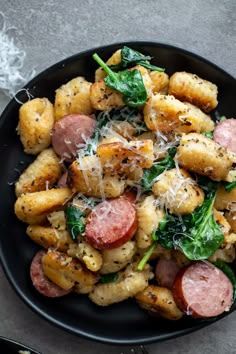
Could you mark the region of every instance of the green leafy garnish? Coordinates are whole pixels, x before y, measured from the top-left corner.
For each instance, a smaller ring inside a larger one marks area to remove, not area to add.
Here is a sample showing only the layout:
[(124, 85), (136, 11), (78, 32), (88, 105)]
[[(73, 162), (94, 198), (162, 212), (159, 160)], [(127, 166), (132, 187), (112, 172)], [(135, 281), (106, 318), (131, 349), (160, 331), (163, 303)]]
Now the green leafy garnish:
[(136, 107), (141, 106), (146, 102), (147, 98), (147, 92), (143, 82), (142, 76), (139, 70), (135, 69), (131, 71), (130, 70), (126, 70), (116, 73), (111, 70), (96, 53), (93, 54), (93, 58), (104, 70), (107, 74), (107, 77), (104, 78), (104, 81), (107, 86), (123, 94), (123, 99), (125, 104), (132, 107)]
[(75, 240), (79, 237), (77, 236), (81, 234), (84, 232), (85, 228), (85, 224), (84, 219), (85, 221), (85, 214), (77, 207), (72, 205), (68, 205), (65, 211), (66, 221), (67, 228), (72, 239), (73, 240)]
[(142, 180), (141, 182), (143, 187), (144, 191), (148, 191), (151, 190), (153, 183), (154, 179), (166, 170), (167, 170), (171, 169), (175, 167), (174, 157), (177, 149), (175, 147), (168, 149), (168, 154), (165, 158), (160, 161), (154, 163), (151, 168), (145, 169), (144, 170)]
[(149, 247), (146, 252), (145, 252), (143, 257), (138, 264), (137, 269), (141, 271), (143, 270), (146, 264), (149, 260), (157, 245), (157, 241), (154, 241)]
[(186, 226), (186, 231), (182, 233), (182, 235), (177, 242), (178, 246), (182, 250), (186, 257), (192, 260), (197, 260), (208, 259), (220, 246), (224, 240), (224, 236), (219, 225), (216, 222), (212, 210), (215, 198), (215, 196), (205, 199), (202, 205), (196, 209), (192, 214), (186, 215), (183, 219)]
[(231, 282), (233, 286), (234, 291), (233, 296), (233, 300), (235, 300), (236, 298), (236, 278), (235, 274), (230, 266), (226, 263), (222, 261), (217, 261), (212, 263), (217, 267), (222, 270), (229, 279)]
[(223, 183), (225, 190), (229, 193), (234, 189), (236, 188), (236, 181), (232, 181), (234, 182), (225, 182)]
[(156, 234), (160, 244), (166, 248), (172, 248), (176, 247), (180, 248), (187, 258), (194, 260), (200, 260), (207, 259), (219, 248), (223, 241), (224, 237), (220, 227), (216, 222), (213, 213), (213, 206), (215, 198), (216, 190), (218, 184), (214, 182), (210, 182), (208, 186), (206, 186), (206, 196), (202, 205), (194, 210), (193, 213), (180, 217), (173, 215), (167, 214), (164, 220), (156, 231)]
[(110, 274), (106, 274), (102, 275), (99, 281), (99, 282), (104, 284), (107, 283), (114, 282), (116, 281), (118, 277), (118, 273), (108, 273)]
[(213, 139), (213, 131), (211, 132), (204, 133), (205, 136), (211, 139)]
[(145, 56), (139, 52), (130, 48), (126, 46), (124, 46), (121, 50), (121, 62), (115, 65), (111, 65), (109, 66), (112, 70), (117, 72), (136, 65), (140, 65), (144, 67), (153, 71), (158, 71), (163, 73), (164, 69), (150, 64), (146, 61), (150, 61), (153, 57), (149, 56)]

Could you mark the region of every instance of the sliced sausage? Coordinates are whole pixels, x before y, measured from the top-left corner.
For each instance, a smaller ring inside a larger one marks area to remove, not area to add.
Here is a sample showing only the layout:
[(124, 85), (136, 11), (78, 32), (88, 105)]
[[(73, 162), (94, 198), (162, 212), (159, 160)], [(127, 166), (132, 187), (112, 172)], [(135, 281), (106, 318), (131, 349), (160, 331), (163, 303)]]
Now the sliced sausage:
[(193, 316), (194, 317), (205, 318), (217, 316), (230, 309), (233, 297), (233, 286), (228, 277), (219, 269), (213, 265), (202, 262), (197, 262), (182, 270), (177, 276), (174, 282), (173, 289), (173, 293), (175, 301), (180, 309)]
[(215, 128), (213, 138), (214, 136), (214, 141), (228, 149), (233, 152), (236, 153), (236, 142), (235, 138), (236, 134), (236, 119), (232, 118), (231, 119), (227, 119), (219, 123)]
[(68, 187), (67, 180), (68, 175), (68, 171), (65, 171), (60, 178), (57, 183), (58, 188), (66, 188)]
[(85, 144), (86, 139), (90, 137), (95, 129), (96, 121), (90, 117), (85, 115), (77, 114), (72, 114), (64, 117), (55, 123), (52, 132), (52, 144), (55, 151), (59, 156), (63, 158), (67, 161), (71, 161), (76, 155), (77, 150), (82, 147), (83, 144)]
[(159, 285), (167, 288), (172, 289), (173, 284), (175, 279), (177, 275), (180, 270), (180, 268), (175, 261), (175, 260), (162, 257), (158, 260), (155, 270), (156, 280), (157, 280)]
[(37, 252), (32, 261), (30, 269), (30, 276), (33, 284), (37, 291), (43, 295), (49, 297), (60, 297), (66, 295), (71, 292), (71, 289), (67, 290), (65, 290), (61, 288), (52, 282), (44, 275), (42, 265), (42, 258), (46, 253), (46, 252), (42, 250), (38, 252)]
[(119, 247), (121, 246), (129, 240), (130, 240), (135, 233), (137, 229), (137, 221), (136, 212), (133, 206), (130, 201), (122, 197), (120, 198), (102, 202), (95, 207), (88, 217), (86, 226), (85, 230), (86, 238), (87, 242), (96, 248), (103, 250), (104, 249), (109, 249)]
[(136, 193), (134, 191), (130, 190), (125, 190), (123, 194), (122, 193), (122, 197), (126, 199), (132, 203), (130, 204), (133, 204), (134, 206), (136, 199)]

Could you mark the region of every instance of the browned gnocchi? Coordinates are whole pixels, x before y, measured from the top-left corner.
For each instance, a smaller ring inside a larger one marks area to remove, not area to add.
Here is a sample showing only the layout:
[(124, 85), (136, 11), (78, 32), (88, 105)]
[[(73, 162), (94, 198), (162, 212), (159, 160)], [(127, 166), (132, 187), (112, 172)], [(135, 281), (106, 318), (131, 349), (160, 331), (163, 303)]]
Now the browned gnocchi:
[[(16, 200), (14, 208), (17, 219), (27, 224), (26, 235), (43, 249), (33, 259), (30, 272), (33, 285), (42, 294), (49, 297), (64, 296), (72, 292), (87, 295), (92, 302), (99, 306), (107, 306), (132, 298), (143, 309), (170, 320), (178, 320), (187, 314), (199, 314), (197, 289), (201, 279), (209, 278), (211, 284), (223, 283), (228, 295), (223, 298), (223, 304), (220, 308), (217, 290), (212, 301), (209, 288), (205, 295), (209, 304), (216, 301), (215, 315), (220, 315), (230, 307), (232, 300), (233, 286), (220, 269), (212, 273), (212, 269), (217, 269), (214, 262), (223, 262), (225, 267), (236, 259), (236, 202), (235, 175), (236, 149), (229, 131), (231, 141), (228, 145), (222, 137), (228, 128), (215, 120), (211, 112), (218, 104), (218, 89), (215, 84), (193, 73), (177, 72), (170, 76), (163, 69), (150, 64), (149, 57), (125, 47), (118, 50), (103, 61), (96, 53), (92, 56), (100, 66), (95, 72), (93, 82), (87, 81), (85, 76), (77, 76), (57, 88), (53, 104), (46, 98), (36, 98), (22, 105), (20, 109), (18, 130), (25, 153), (38, 155), (30, 165), (23, 171), (15, 185)], [(213, 317), (205, 306), (199, 317)], [(192, 285), (187, 289), (188, 272), (191, 276)], [(217, 128), (217, 142), (213, 135)]]

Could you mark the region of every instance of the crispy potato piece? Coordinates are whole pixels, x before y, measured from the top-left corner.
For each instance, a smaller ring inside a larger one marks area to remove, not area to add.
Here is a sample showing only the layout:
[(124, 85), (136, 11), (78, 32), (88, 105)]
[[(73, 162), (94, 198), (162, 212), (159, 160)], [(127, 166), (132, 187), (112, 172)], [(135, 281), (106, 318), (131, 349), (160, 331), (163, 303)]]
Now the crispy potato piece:
[(111, 128), (114, 132), (118, 134), (124, 138), (128, 140), (132, 140), (132, 139), (136, 133), (136, 129), (131, 123), (124, 121), (120, 122), (115, 122), (111, 124)]
[(143, 169), (139, 166), (133, 165), (132, 164), (127, 172), (126, 170), (126, 178), (127, 178), (125, 182), (126, 184), (126, 186), (133, 186), (140, 182), (143, 176)]
[(101, 267), (103, 261), (101, 253), (90, 245), (85, 241), (80, 239), (78, 244), (71, 244), (67, 252), (68, 255), (78, 259), (85, 264), (86, 268), (93, 272), (97, 272)]
[(16, 196), (19, 197), (23, 193), (30, 193), (38, 191), (46, 190), (47, 189), (51, 189), (60, 177), (62, 173), (62, 166), (59, 159), (51, 147), (42, 151), (37, 157), (26, 169), (20, 176), (19, 180), (16, 182), (15, 189)]
[(55, 119), (56, 121), (64, 117), (65, 115), (81, 113), (82, 114), (89, 115), (93, 113), (93, 109), (90, 100), (90, 88), (92, 84), (83, 77), (76, 77), (62, 86), (56, 90), (55, 102), (54, 105)]
[(169, 81), (169, 77), (165, 72), (151, 71), (150, 73), (150, 77), (152, 81), (152, 91), (154, 94), (158, 93), (163, 94), (167, 94), (168, 92)]
[(64, 253), (56, 251), (49, 251), (42, 257), (42, 265), (44, 274), (54, 283), (63, 289), (68, 290), (75, 286), (77, 292), (84, 294), (90, 292), (98, 280), (98, 276), (91, 272), (83, 266), (78, 260), (68, 256)]
[(100, 271), (101, 274), (106, 274), (115, 272), (119, 271), (125, 267), (126, 267), (128, 263), (130, 263), (135, 254), (137, 250), (137, 249), (136, 245), (134, 241), (128, 241), (122, 246), (113, 249), (103, 250), (102, 253), (103, 262)]
[(225, 180), (232, 166), (233, 161), (231, 156), (224, 147), (221, 146), (212, 140), (201, 134), (192, 133), (182, 136), (179, 146), (177, 150), (176, 158), (181, 167), (199, 174), (207, 176), (213, 180), (218, 181)]
[(26, 230), (26, 233), (32, 240), (46, 249), (54, 249), (60, 251), (66, 252), (68, 249), (70, 244), (74, 243), (73, 242), (69, 234), (66, 230), (59, 230), (52, 227), (43, 226), (39, 225), (29, 225)]
[(138, 248), (146, 248), (152, 244), (153, 240), (151, 233), (157, 229), (161, 221), (165, 216), (165, 212), (157, 207), (157, 203), (156, 203), (154, 198), (152, 195), (145, 198), (142, 202), (138, 204), (136, 208), (138, 221), (138, 229), (135, 236)]
[(117, 142), (99, 145), (97, 148), (97, 154), (100, 159), (104, 171), (111, 174), (124, 171), (126, 168), (130, 169), (130, 164), (138, 166), (142, 168), (148, 168), (152, 166), (154, 157), (153, 152), (153, 144), (152, 140), (136, 140), (125, 143), (121, 142)]
[(61, 230), (66, 230), (66, 221), (65, 212), (62, 210), (58, 211), (55, 211), (47, 215), (47, 218), (50, 224), (54, 229)]
[(15, 213), (19, 220), (31, 224), (37, 224), (38, 220), (42, 219), (40, 223), (46, 219), (46, 215), (51, 212), (59, 208), (63, 208), (64, 204), (72, 197), (73, 193), (69, 188), (63, 188), (59, 189), (53, 189), (45, 191), (35, 192), (33, 193), (23, 194), (16, 200), (15, 207)]
[(232, 245), (230, 244), (236, 245), (236, 233), (231, 232), (231, 233), (226, 234), (224, 238), (224, 244), (227, 246)]
[(215, 122), (211, 119), (210, 115), (208, 115), (196, 106), (188, 102), (184, 102), (185, 105), (189, 108), (189, 112), (191, 112), (194, 116), (198, 117), (200, 133), (212, 132), (214, 130), (215, 126)]
[(202, 190), (191, 177), (189, 173), (183, 169), (172, 169), (162, 173), (162, 174), (158, 176), (152, 188), (154, 195), (159, 198), (160, 205), (174, 214), (179, 215), (183, 215), (191, 213), (199, 206), (203, 203), (204, 199), (204, 194)]
[(211, 262), (222, 261), (228, 263), (232, 263), (235, 259), (236, 256), (235, 251), (235, 247), (231, 244), (226, 244), (226, 246), (224, 247), (218, 248), (215, 252), (208, 260)]
[[(236, 233), (236, 211), (228, 211), (230, 212), (225, 212), (225, 217), (228, 222), (230, 225), (232, 232)], [(236, 203), (236, 200), (235, 201)]]
[(187, 101), (197, 106), (206, 112), (209, 112), (216, 107), (218, 103), (217, 98), (218, 91), (217, 86), (209, 81), (203, 79), (194, 74), (185, 72), (176, 72), (170, 77), (169, 86), (169, 94), (173, 95), (177, 98), (182, 101)]
[(224, 235), (224, 236), (226, 240), (226, 236), (229, 235), (230, 229), (230, 225), (229, 223), (224, 216), (223, 212), (221, 212), (213, 208), (213, 212), (214, 218), (216, 222), (220, 227), (222, 232)]
[(134, 296), (137, 293), (143, 290), (147, 287), (149, 279), (153, 278), (153, 274), (150, 269), (150, 265), (146, 265), (144, 271), (138, 271), (136, 262), (133, 264), (128, 266), (125, 270), (120, 272), (116, 281), (111, 283), (101, 284), (96, 285), (92, 291), (89, 295), (90, 300), (91, 300), (96, 304), (100, 306), (107, 306), (124, 300)]
[(223, 186), (220, 186), (217, 190), (214, 206), (217, 210), (230, 210), (232, 213), (235, 209), (236, 201), (236, 189), (233, 189), (229, 192), (227, 192)]
[(51, 102), (46, 98), (35, 98), (25, 103), (20, 107), (19, 114), (19, 119), (18, 130), (22, 144), (23, 144), (25, 153), (35, 155), (37, 154), (49, 146), (51, 142), (51, 130), (53, 126), (54, 122), (54, 117), (53, 106)]
[(165, 134), (173, 131), (177, 133), (181, 133), (200, 132), (202, 123), (202, 116), (197, 113), (196, 115), (196, 110), (191, 109), (191, 108), (171, 95), (166, 95), (156, 94), (151, 97), (146, 103), (144, 107), (144, 120), (148, 128), (153, 131), (157, 130)]
[[(106, 62), (107, 65), (116, 65), (120, 63), (121, 61), (121, 49), (118, 50), (112, 54), (112, 55)], [(100, 67), (95, 71), (95, 82), (102, 80), (107, 76), (106, 72)]]
[(135, 295), (135, 297), (141, 307), (152, 312), (156, 315), (163, 317), (169, 320), (178, 320), (182, 318), (184, 314), (177, 306), (174, 300), (173, 296), (172, 291), (166, 288), (158, 286), (150, 285), (139, 293)]
[(99, 197), (114, 198), (120, 196), (124, 191), (125, 186), (125, 182), (117, 175), (113, 176), (104, 175), (102, 167), (99, 158), (96, 156), (87, 156), (79, 159), (79, 161), (75, 160), (70, 166), (68, 172), (68, 180), (69, 186), (78, 192), (82, 193), (87, 196), (95, 197)]
[(123, 95), (117, 91), (116, 91), (112, 89), (107, 86), (106, 85), (104, 81), (99, 81), (92, 84), (90, 90), (90, 100), (93, 108), (97, 110), (101, 110), (101, 111), (124, 106), (125, 104), (123, 100)]

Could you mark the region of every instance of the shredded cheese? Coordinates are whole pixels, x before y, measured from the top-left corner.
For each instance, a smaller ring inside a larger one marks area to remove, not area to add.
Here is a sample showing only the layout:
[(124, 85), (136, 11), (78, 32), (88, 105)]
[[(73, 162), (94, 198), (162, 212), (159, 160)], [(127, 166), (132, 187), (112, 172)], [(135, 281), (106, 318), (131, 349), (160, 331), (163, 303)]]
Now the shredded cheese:
[[(0, 54), (0, 88), (7, 97), (13, 97), (19, 92), (19, 88), (23, 86), (27, 82), (35, 75), (35, 69), (23, 75), (21, 71), (23, 67), (26, 54), (25, 51), (19, 49), (14, 43), (14, 39), (9, 36), (9, 31), (16, 28), (12, 27), (7, 27), (5, 15), (0, 11), (0, 19), (2, 23), (0, 31), (0, 45), (1, 49)], [(17, 98), (16, 101), (21, 103)]]

